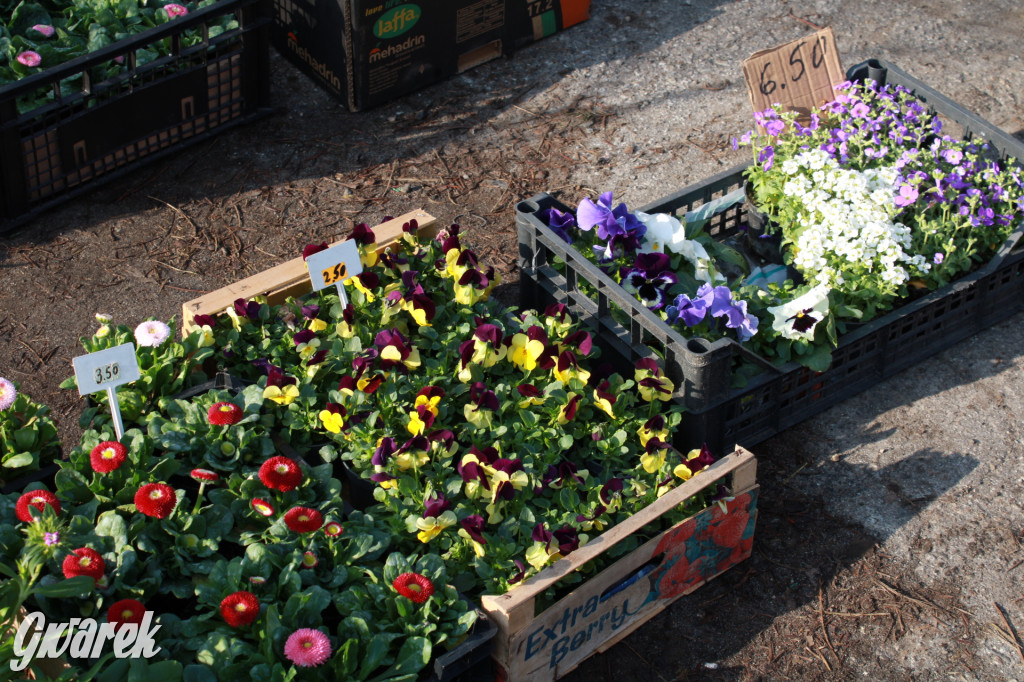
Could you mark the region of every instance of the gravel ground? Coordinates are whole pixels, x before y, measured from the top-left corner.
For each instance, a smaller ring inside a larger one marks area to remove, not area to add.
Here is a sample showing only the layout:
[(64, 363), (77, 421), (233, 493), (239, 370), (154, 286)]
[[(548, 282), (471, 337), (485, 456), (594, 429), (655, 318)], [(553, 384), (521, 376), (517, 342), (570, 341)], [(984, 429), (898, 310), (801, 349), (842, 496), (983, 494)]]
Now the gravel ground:
[[(609, 190), (632, 206), (652, 201), (744, 160), (728, 142), (751, 126), (750, 107), (739, 64), (751, 53), (809, 34), (812, 25), (833, 27), (844, 68), (874, 56), (888, 60), (1019, 139), (1024, 139), (1024, 76), (1020, 49), (1024, 10), (1019, 2), (924, 2), (641, 0), (629, 3), (594, 0), (592, 20), (517, 53), (366, 113), (349, 114), (275, 54), (271, 59), (275, 112), (270, 118), (217, 137), (53, 210), (0, 242), (0, 372), (55, 409), (66, 444), (76, 438), (77, 397), (57, 390), (98, 310), (127, 323), (179, 314), (182, 302), (288, 258), (307, 242), (343, 236), (355, 221), (372, 222), (419, 207), (466, 226), (483, 260), (496, 264), (506, 282), (499, 295), (516, 301), (514, 203), (541, 190), (573, 203), (585, 194)], [(569, 673), (567, 680), (1003, 680), (1024, 678), (1024, 655), (1017, 629), (1024, 626), (1019, 581), (1024, 568), (1021, 460), (1024, 452), (1024, 351), (1020, 342), (1023, 316), (1018, 314), (768, 441), (748, 445), (759, 458), (760, 516), (753, 557), (655, 618), (617, 646)]]

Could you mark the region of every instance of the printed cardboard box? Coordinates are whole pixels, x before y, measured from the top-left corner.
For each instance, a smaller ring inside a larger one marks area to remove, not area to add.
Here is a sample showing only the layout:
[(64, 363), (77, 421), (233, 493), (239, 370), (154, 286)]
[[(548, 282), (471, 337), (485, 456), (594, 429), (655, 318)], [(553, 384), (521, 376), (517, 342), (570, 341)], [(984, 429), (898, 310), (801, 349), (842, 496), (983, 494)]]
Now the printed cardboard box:
[(274, 0), (273, 45), (286, 57), (354, 112), (369, 108), (457, 74), (589, 18), (590, 0), (418, 0)]

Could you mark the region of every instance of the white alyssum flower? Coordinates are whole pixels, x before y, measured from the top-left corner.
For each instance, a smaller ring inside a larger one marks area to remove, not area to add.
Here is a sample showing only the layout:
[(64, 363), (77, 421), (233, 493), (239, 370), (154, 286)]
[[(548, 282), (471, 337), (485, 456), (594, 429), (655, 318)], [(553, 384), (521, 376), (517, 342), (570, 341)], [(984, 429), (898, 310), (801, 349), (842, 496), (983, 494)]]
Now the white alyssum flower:
[(789, 176), (783, 188), (784, 193), (795, 200), (802, 209), (801, 224), (793, 239), (794, 265), (801, 270), (811, 284), (848, 291), (865, 285), (870, 278), (879, 288), (894, 290), (917, 274), (927, 272), (931, 266), (922, 256), (910, 256), (906, 251), (911, 245), (910, 228), (892, 220), (898, 209), (894, 201), (897, 170), (891, 167), (861, 171), (844, 169), (823, 150), (807, 150), (782, 166)]

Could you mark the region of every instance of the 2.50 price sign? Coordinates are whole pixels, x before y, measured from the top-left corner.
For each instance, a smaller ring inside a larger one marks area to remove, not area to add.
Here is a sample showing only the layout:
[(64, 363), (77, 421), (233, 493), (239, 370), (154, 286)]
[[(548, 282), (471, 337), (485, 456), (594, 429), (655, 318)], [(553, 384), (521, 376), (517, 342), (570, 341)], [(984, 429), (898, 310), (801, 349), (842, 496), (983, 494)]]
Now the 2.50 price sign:
[(306, 260), (306, 264), (309, 274), (313, 290), (318, 291), (332, 285), (340, 285), (345, 280), (362, 272), (362, 267), (357, 246), (355, 240), (346, 240), (338, 243), (325, 250), (310, 255)]
[(833, 100), (835, 96), (834, 86), (844, 81), (845, 77), (840, 64), (833, 34), (831, 28), (826, 28), (812, 35), (771, 49), (758, 52), (744, 61), (742, 67), (754, 111), (762, 111), (777, 103), (785, 110), (795, 111), (804, 116), (808, 116), (812, 110)]

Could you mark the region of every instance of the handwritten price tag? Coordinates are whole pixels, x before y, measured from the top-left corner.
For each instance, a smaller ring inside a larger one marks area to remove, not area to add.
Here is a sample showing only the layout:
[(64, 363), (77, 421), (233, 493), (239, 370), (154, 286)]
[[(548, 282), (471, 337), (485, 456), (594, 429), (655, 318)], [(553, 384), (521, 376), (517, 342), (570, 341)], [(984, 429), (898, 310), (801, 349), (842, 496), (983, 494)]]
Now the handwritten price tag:
[(362, 267), (357, 246), (354, 240), (346, 240), (327, 249), (309, 256), (306, 261), (313, 290), (318, 291), (333, 285), (341, 286), (344, 280), (362, 273)]
[(95, 392), (112, 388), (137, 380), (141, 376), (134, 344), (127, 343), (118, 346), (74, 358), (73, 364), (80, 395), (84, 396)]
[(833, 100), (835, 96), (834, 86), (846, 81), (839, 59), (832, 28), (825, 28), (811, 35), (774, 48), (754, 53), (743, 62), (742, 67), (754, 111), (762, 111), (777, 103), (782, 105), (783, 110), (796, 111), (799, 119), (808, 118), (812, 110)]

